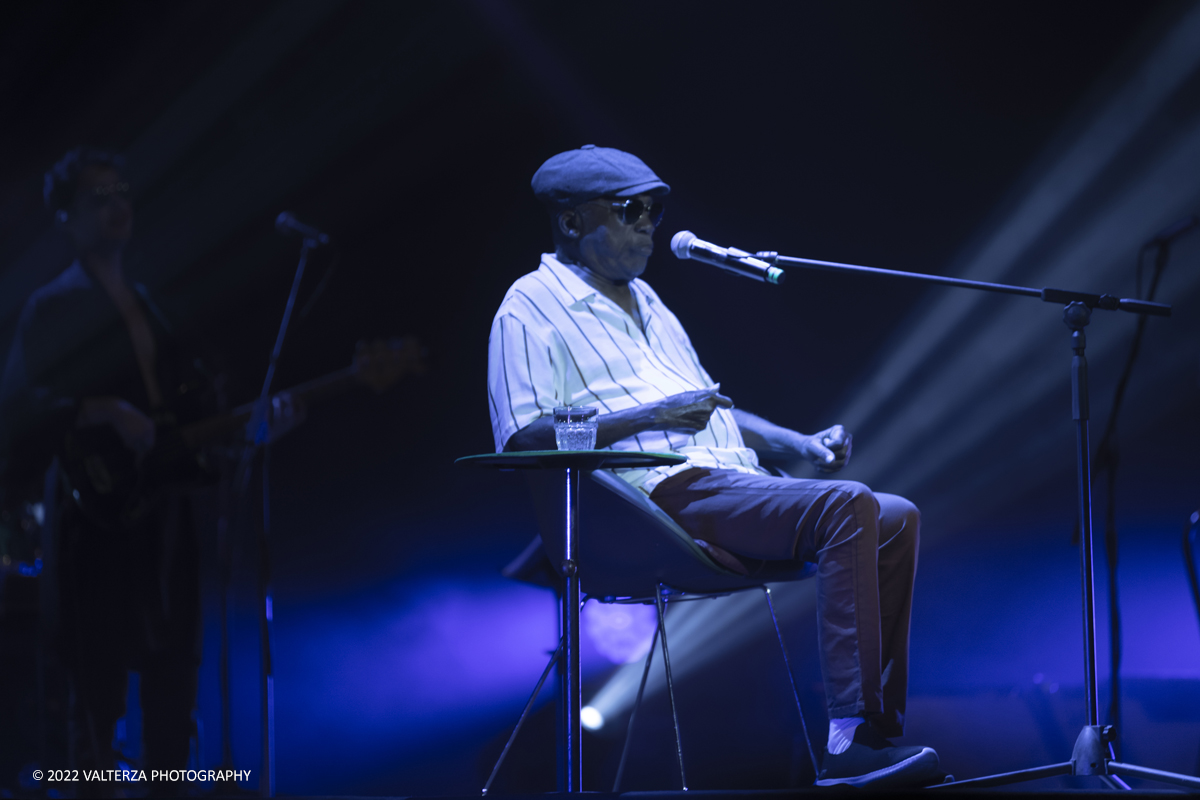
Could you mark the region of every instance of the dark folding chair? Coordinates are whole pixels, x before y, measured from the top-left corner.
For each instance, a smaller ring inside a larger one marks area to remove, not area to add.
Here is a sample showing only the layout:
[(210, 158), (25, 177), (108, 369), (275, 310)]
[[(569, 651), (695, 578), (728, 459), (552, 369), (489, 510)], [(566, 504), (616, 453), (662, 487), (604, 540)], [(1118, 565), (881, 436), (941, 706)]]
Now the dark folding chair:
[[(659, 622), (645, 664), (612, 792), (619, 791), (637, 713), (641, 703), (656, 644), (661, 643), (669, 702), (673, 718), (681, 784), (687, 790), (665, 622), (665, 609), (668, 602), (717, 597), (757, 588), (764, 594), (784, 660), (813, 769), (817, 773), (816, 760), (767, 583), (802, 580), (815, 573), (815, 565), (799, 562), (750, 561), (690, 536), (642, 492), (606, 470), (596, 470), (581, 480), (577, 563), (584, 597), (606, 603), (655, 604)], [(544, 473), (527, 474), (541, 535), (502, 571), (507, 577), (559, 589), (562, 581), (555, 566), (563, 562), (561, 529), (564, 512), (561, 476)], [(483, 789), (486, 794), (559, 654), (556, 650)]]

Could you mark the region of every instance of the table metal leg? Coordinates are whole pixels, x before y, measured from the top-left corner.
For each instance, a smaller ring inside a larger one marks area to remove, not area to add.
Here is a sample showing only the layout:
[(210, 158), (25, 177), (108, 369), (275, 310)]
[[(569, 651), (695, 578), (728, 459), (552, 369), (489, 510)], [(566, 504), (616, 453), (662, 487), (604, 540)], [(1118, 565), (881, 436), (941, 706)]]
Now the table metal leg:
[(563, 695), (565, 771), (565, 792), (582, 792), (581, 764), (582, 758), (580, 717), (581, 703), (579, 645), (580, 611), (580, 589), (577, 562), (577, 528), (580, 470), (566, 468), (565, 537), (565, 558), (562, 567), (565, 582), (562, 613), (565, 678), (562, 687)]

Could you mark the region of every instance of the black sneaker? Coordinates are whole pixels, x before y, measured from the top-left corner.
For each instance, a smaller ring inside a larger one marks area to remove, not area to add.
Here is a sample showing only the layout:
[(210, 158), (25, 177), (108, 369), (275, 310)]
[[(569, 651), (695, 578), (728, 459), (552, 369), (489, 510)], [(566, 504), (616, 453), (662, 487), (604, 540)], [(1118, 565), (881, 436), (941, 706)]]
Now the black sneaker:
[(860, 787), (868, 785), (875, 788), (919, 787), (941, 782), (938, 755), (932, 748), (915, 746), (897, 747), (865, 722), (856, 727), (851, 745), (840, 754), (832, 755), (826, 749), (822, 764), (823, 768), (816, 782), (818, 786), (846, 785)]

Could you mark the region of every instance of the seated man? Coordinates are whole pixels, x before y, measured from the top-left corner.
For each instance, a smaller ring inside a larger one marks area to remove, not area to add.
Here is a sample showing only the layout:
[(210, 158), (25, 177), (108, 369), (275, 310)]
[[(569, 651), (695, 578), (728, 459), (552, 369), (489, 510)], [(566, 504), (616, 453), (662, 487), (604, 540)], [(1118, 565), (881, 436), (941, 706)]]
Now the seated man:
[(489, 403), (497, 450), (555, 450), (552, 409), (566, 404), (598, 407), (597, 448), (676, 452), (688, 457), (685, 465), (617, 472), (644, 492), (690, 534), (732, 552), (755, 559), (816, 562), (820, 656), (831, 726), (818, 784), (923, 785), (937, 776), (938, 756), (928, 747), (897, 747), (883, 737), (902, 734), (906, 701), (910, 612), (919, 533), (919, 512), (907, 499), (871, 491), (859, 482), (775, 478), (759, 467), (758, 455), (808, 459), (825, 472), (841, 469), (850, 455), (851, 441), (840, 425), (809, 436), (783, 428), (735, 407), (704, 369), (679, 321), (640, 277), (645, 269), (668, 188), (639, 158), (618, 150), (589, 145), (550, 157), (532, 177), (533, 192), (550, 210), (556, 253), (542, 255), (540, 268), (513, 283), (495, 316), (489, 342)]

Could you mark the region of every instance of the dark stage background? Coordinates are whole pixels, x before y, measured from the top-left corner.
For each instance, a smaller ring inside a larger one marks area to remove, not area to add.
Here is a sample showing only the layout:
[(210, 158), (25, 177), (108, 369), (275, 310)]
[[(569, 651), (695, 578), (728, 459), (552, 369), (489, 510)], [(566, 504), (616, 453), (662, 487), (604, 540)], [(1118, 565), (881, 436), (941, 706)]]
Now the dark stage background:
[[(5, 353), (21, 303), (72, 258), (41, 204), (41, 173), (70, 147), (90, 143), (126, 153), (137, 215), (129, 263), (185, 331), (222, 353), (243, 401), (259, 386), (299, 247), (272, 230), (284, 208), (335, 237), (339, 259), (324, 296), (288, 338), (276, 385), (282, 388), (346, 365), (357, 339), (413, 333), (429, 350), (430, 371), (379, 397), (365, 391), (330, 401), (272, 451), (279, 792), (341, 794), (467, 793), (479, 789), (556, 636), (553, 596), (497, 574), (536, 531), (528, 496), (518, 477), (456, 472), (454, 458), (492, 449), (485, 388), (487, 330), (506, 288), (549, 247), (549, 229), (528, 180), (548, 155), (590, 142), (635, 151), (673, 187), (646, 278), (685, 324), (707, 368), (740, 406), (806, 432), (843, 421), (857, 437), (849, 477), (910, 496), (924, 511), (924, 542), (914, 618), (909, 743), (931, 744), (960, 778), (1066, 759), (1083, 717), (1068, 336), (1057, 307), (1023, 299), (802, 271), (777, 290), (673, 259), (666, 244), (682, 228), (716, 243), (889, 268), (1132, 296), (1137, 249), (1159, 229), (1200, 208), (1200, 5), (1174, 2), (908, 2), (572, 4), (507, 0), (325, 2), (36, 3), (0, 7), (0, 345)], [(1175, 305), (1171, 319), (1152, 319), (1121, 419), (1118, 500), (1125, 655), (1124, 760), (1195, 774), (1200, 768), (1200, 632), (1180, 556), (1180, 529), (1200, 502), (1200, 235), (1177, 242), (1157, 298)], [(765, 611), (731, 600), (698, 609), (678, 641), (682, 721), (693, 788), (779, 787), (811, 781)], [(260, 773), (253, 523), (242, 521), (233, 616), (233, 741), (236, 765)], [(627, 674), (585, 641), (585, 695), (609, 720), (585, 741), (586, 788), (610, 784), (628, 710)], [(824, 739), (810, 584), (777, 590), (809, 723), (820, 747)], [(214, 538), (206, 527), (206, 628), (197, 765), (216, 767), (221, 753)], [(1097, 313), (1089, 332), (1096, 441), (1137, 320), (1133, 315)], [(497, 788), (538, 792), (554, 786), (552, 703), (541, 707)], [(673, 788), (665, 700), (653, 682), (629, 786)], [(6, 691), (21, 694), (30, 676), (20, 610), (6, 606)], [(6, 734), (4, 787), (37, 755), (24, 717)], [(137, 705), (132, 691), (124, 745), (137, 757)], [(1100, 634), (1102, 705), (1106, 706), (1109, 636)], [(309, 265), (305, 296), (331, 263), (323, 253)], [(1101, 629), (1109, 606), (1099, 573)]]

